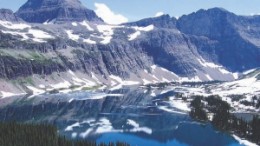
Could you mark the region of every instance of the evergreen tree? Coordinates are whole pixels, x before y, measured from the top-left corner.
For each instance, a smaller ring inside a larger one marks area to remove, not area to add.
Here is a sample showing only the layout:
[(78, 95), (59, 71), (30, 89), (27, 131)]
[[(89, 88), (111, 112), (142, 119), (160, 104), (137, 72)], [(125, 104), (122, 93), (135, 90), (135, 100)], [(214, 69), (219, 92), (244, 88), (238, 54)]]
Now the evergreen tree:
[(97, 144), (95, 142), (91, 142), (83, 140), (75, 140), (77, 141), (67, 139), (64, 137), (60, 137), (57, 133), (57, 128), (53, 126), (49, 125), (41, 125), (29, 124), (7, 123), (0, 123), (0, 146), (129, 146), (129, 144), (119, 142), (106, 144), (105, 143)]
[(256, 116), (254, 116), (251, 124), (252, 128), (252, 139), (257, 142), (258, 142), (259, 145), (260, 141), (260, 118)]
[(198, 120), (202, 121), (206, 121), (208, 120), (206, 111), (202, 108), (204, 107), (202, 102), (202, 98), (204, 97), (198, 96), (197, 95), (191, 103), (191, 107), (192, 107), (190, 114), (191, 117)]
[(230, 122), (229, 124), (231, 118), (230, 113), (230, 106), (227, 102), (220, 100), (222, 99), (218, 96), (210, 96), (205, 100), (207, 100), (209, 107), (210, 105), (209, 110), (214, 113), (214, 116), (212, 121), (213, 125), (214, 125), (219, 128), (223, 130), (228, 130), (230, 126)]

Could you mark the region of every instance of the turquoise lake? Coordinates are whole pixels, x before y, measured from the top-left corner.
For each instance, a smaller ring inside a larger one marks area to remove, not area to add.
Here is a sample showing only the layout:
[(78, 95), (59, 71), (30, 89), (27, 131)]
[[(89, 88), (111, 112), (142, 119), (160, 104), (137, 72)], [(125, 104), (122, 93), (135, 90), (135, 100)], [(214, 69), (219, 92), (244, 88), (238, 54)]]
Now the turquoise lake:
[[(226, 133), (220, 132), (215, 129), (209, 124), (201, 124), (191, 119), (188, 114), (174, 107), (170, 106), (167, 102), (167, 97), (174, 96), (175, 92), (173, 91), (162, 92), (163, 89), (148, 89), (144, 87), (127, 87), (113, 91), (105, 90), (92, 92), (88, 91), (78, 91), (70, 93), (47, 94), (35, 96), (22, 96), (6, 98), (0, 100), (0, 121), (12, 121), (36, 123), (49, 123), (57, 126), (59, 134), (64, 135), (69, 138), (76, 139), (86, 139), (101, 142), (115, 142), (117, 141), (126, 142), (134, 146), (242, 146), (233, 137)], [(152, 92), (158, 93), (155, 96), (151, 96)]]

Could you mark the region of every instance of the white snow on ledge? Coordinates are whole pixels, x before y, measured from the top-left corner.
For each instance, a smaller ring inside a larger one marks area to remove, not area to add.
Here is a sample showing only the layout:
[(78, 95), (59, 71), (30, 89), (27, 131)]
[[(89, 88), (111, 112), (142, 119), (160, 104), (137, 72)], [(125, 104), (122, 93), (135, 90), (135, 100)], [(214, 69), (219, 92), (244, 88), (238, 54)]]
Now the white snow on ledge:
[(169, 101), (169, 102), (171, 106), (176, 108), (182, 111), (189, 112), (190, 110), (189, 106), (187, 102), (183, 102), (182, 100), (172, 100), (175, 98), (171, 99), (171, 101)]
[(128, 40), (130, 41), (135, 40), (139, 35), (140, 37), (141, 33), (140, 31), (136, 31), (135, 33), (131, 34), (128, 36), (130, 38)]
[(0, 97), (4, 98), (9, 97), (21, 95), (27, 94), (25, 93), (14, 93), (2, 91), (0, 91), (1, 95), (0, 93)]
[(94, 41), (89, 38), (87, 39), (83, 39), (83, 42), (90, 44), (96, 44), (96, 41)]
[(257, 69), (255, 68), (253, 69), (251, 69), (243, 72), (242, 74), (246, 75), (255, 71)]
[(27, 24), (19, 23), (14, 23), (6, 21), (4, 21), (0, 20), (0, 25), (1, 25), (6, 28), (14, 30), (22, 30), (26, 28), (31, 28), (31, 26)]
[(190, 77), (181, 77), (179, 81), (182, 82), (202, 82), (202, 80), (197, 76), (192, 77), (188, 78)]
[(79, 25), (75, 22), (72, 22), (71, 24), (76, 27), (77, 26)]
[[(20, 29), (25, 28), (30, 28), (25, 31), (18, 31), (13, 29), (7, 30), (1, 30), (1, 32), (8, 34), (21, 36), (23, 38), (20, 40), (27, 40), (31, 39), (36, 42), (46, 42), (45, 39), (51, 39), (55, 38), (48, 33), (44, 31), (38, 29), (34, 29), (30, 27), (24, 26), (13, 26), (11, 27), (16, 27)], [(32, 35), (33, 37), (31, 38), (27, 35)], [(23, 25), (22, 23), (21, 25)]]
[(23, 38), (20, 40), (24, 41), (29, 39), (29, 38), (26, 33), (22, 32), (8, 31), (1, 30), (2, 33), (9, 34), (16, 36), (20, 36)]
[(73, 31), (71, 30), (67, 30), (65, 31), (70, 39), (76, 41), (79, 39), (79, 35), (77, 35), (73, 34)]
[(139, 26), (130, 27), (136, 30), (137, 31), (129, 35), (128, 36), (129, 39), (127, 40), (131, 41), (134, 40), (139, 36), (141, 35), (141, 32), (148, 32), (154, 30), (154, 25), (148, 25), (150, 26), (142, 27), (137, 27)]
[(113, 25), (97, 25), (96, 27), (98, 31), (99, 32), (103, 35), (99, 36), (95, 36), (104, 40), (100, 41), (101, 44), (105, 44), (105, 45), (110, 43), (113, 38), (114, 33), (114, 29), (117, 28), (121, 28), (125, 26)]
[(143, 31), (148, 32), (154, 30), (155, 26), (154, 25), (150, 25), (145, 27), (140, 27), (136, 26), (132, 27), (134, 29), (138, 31)]
[(152, 129), (151, 129), (147, 127), (140, 127), (140, 126), (136, 121), (129, 119), (127, 120), (127, 124), (133, 126), (133, 129), (130, 129), (130, 132), (143, 132), (148, 134), (152, 134)]
[(250, 142), (246, 140), (242, 139), (235, 135), (232, 136), (241, 144), (247, 146), (259, 146), (257, 144)]
[[(215, 71), (215, 73), (219, 73), (223, 75), (229, 75), (233, 77), (233, 79), (238, 79), (239, 75), (239, 73), (233, 73), (229, 71), (224, 67), (221, 65), (215, 64), (215, 63), (204, 60), (201, 56), (200, 58), (197, 58), (198, 62), (203, 66), (206, 68), (214, 69)], [(209, 74), (206, 75), (206, 76), (209, 80), (211, 79), (213, 80), (212, 76)]]
[(44, 90), (42, 90), (32, 86), (27, 86), (27, 88), (31, 90), (35, 96), (36, 95), (41, 94), (47, 92)]
[(80, 127), (80, 123), (78, 122), (75, 123), (66, 127), (65, 130), (66, 131), (73, 131), (73, 128), (78, 127)]
[[(30, 38), (26, 35), (29, 34), (30, 34), (35, 38), (31, 38), (33, 41), (38, 42), (46, 42), (42, 39), (50, 39), (55, 38), (48, 33), (38, 29), (33, 29), (32, 26), (29, 25), (24, 23), (14, 23), (6, 21), (1, 21), (0, 19), (0, 25), (10, 30), (2, 31), (4, 33), (8, 33), (14, 35), (19, 35), (23, 37), (22, 41), (23, 40), (27, 40)], [(20, 30), (24, 30), (25, 28), (27, 32)]]
[(137, 81), (131, 81), (123, 80), (121, 77), (113, 75), (108, 76), (112, 79), (111, 80), (116, 82), (118, 82), (114, 84), (121, 85), (136, 85), (141, 83)]
[(222, 66), (216, 64), (211, 62), (208, 62), (202, 58), (198, 59), (200, 58), (197, 59), (201, 65), (205, 67), (216, 68), (221, 68)]
[(40, 39), (50, 39), (54, 38), (54, 37), (45, 32), (41, 30), (31, 29), (30, 30), (29, 28), (28, 33), (33, 35), (35, 38)]
[(89, 31), (94, 31), (94, 29), (85, 21), (84, 21), (80, 23), (81, 25), (86, 27)]
[(232, 94), (242, 94), (240, 95), (247, 94), (252, 94), (260, 91), (260, 81), (256, 79), (256, 76), (254, 76), (252, 77), (243, 79), (234, 81), (232, 82), (223, 83), (213, 90), (214, 92), (219, 94), (220, 95), (224, 96)]

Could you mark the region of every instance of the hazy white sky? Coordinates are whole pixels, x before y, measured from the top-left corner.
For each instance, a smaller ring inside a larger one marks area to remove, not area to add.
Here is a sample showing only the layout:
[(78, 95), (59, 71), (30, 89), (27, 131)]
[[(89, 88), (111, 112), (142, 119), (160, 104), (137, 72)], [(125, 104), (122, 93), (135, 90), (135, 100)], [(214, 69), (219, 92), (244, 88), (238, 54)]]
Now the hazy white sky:
[[(116, 15), (116, 19), (126, 20), (131, 21), (138, 20), (143, 18), (155, 16), (157, 14), (166, 13), (164, 14), (169, 14), (172, 16), (178, 17), (184, 14), (188, 14), (203, 8), (206, 9), (216, 7), (221, 7), (226, 9), (237, 14), (242, 15), (260, 14), (260, 0), (81, 0), (84, 5), (89, 8), (95, 10), (99, 11), (100, 13), (104, 13), (104, 9), (110, 9), (112, 13), (107, 15)], [(25, 0), (0, 0), (0, 8), (9, 8), (15, 11), (24, 3), (27, 1)]]

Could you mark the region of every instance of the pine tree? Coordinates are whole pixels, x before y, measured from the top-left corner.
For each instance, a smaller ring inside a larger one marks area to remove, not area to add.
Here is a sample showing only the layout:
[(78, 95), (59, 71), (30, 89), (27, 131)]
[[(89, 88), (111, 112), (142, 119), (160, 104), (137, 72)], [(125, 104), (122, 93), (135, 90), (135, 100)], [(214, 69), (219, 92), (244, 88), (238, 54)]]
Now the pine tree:
[(254, 116), (251, 124), (252, 130), (252, 139), (257, 142), (260, 143), (260, 118), (256, 116)]
[(53, 126), (49, 125), (41, 125), (30, 124), (8, 123), (0, 123), (0, 146), (129, 146), (128, 144), (119, 142), (115, 143), (109, 143), (108, 145), (104, 143), (98, 144), (95, 143), (97, 142), (91, 142), (83, 140), (70, 140), (63, 136), (59, 136), (57, 133), (57, 128)]
[(206, 111), (203, 108), (202, 98), (204, 97), (198, 96), (197, 95), (191, 103), (191, 107), (192, 107), (190, 114), (191, 117), (198, 120), (202, 121), (206, 121), (208, 120)]

